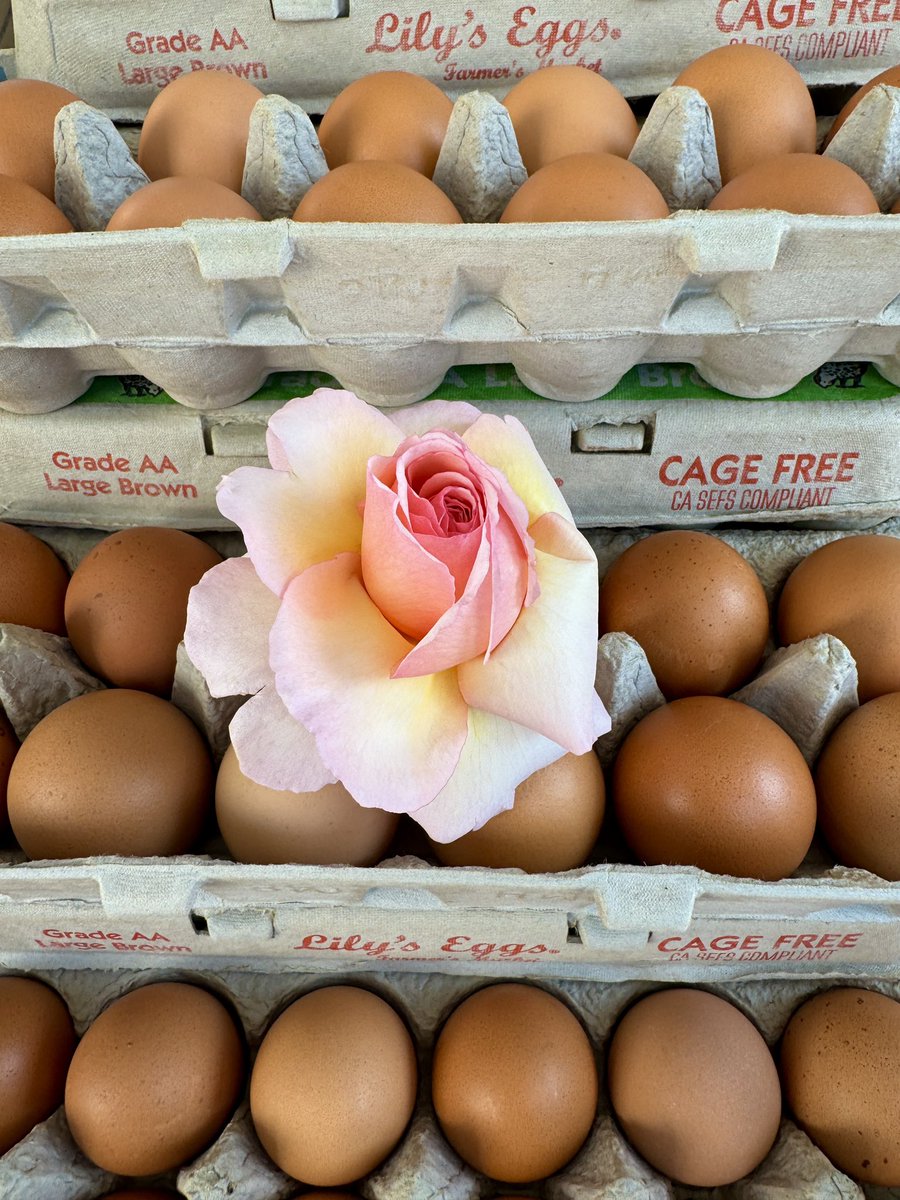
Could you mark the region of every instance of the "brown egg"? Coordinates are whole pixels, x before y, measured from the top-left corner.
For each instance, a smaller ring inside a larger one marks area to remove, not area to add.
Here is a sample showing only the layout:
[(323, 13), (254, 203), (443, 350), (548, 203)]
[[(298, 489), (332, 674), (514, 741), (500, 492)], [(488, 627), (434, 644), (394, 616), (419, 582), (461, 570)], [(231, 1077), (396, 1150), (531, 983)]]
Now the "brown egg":
[(361, 807), (339, 782), (315, 792), (299, 793), (269, 789), (242, 774), (234, 748), (229, 746), (219, 769), (216, 785), (216, 813), (219, 827), (230, 853), (238, 862), (267, 864), (280, 863), (374, 865), (384, 857), (396, 831), (399, 817), (384, 810)]
[(627, 1139), (651, 1165), (675, 1181), (694, 1187), (722, 1187), (743, 1177), (760, 1164), (773, 1145), (779, 1128), (782, 1104), (778, 1073), (771, 1053), (756, 1027), (733, 1005), (706, 992), (687, 988), (675, 988), (647, 995), (628, 1010), (616, 1029), (610, 1045), (608, 1069), (611, 1105)]
[(884, 84), (900, 89), (900, 64), (882, 72), (873, 78), (856, 92), (840, 111), (831, 128), (824, 143), (826, 147), (865, 95), (878, 85)]
[(900, 1002), (879, 993), (858, 988), (833, 988), (808, 1000), (794, 1014), (785, 1030), (781, 1050), (781, 1072), (786, 1101), (798, 1124), (838, 1168), (863, 1183), (891, 1187), (900, 1186), (900, 1141), (897, 1134), (900, 1123)]
[(319, 139), (329, 167), (333, 169), (346, 163), (375, 160), (401, 164), (430, 178), (433, 176), (452, 110), (452, 102), (436, 85), (417, 75), (400, 71), (378, 72), (356, 80), (341, 91), (326, 111), (318, 130)]
[(743, 173), (733, 178), (712, 200), (708, 207), (712, 210), (767, 209), (802, 214), (840, 215), (863, 215), (880, 211), (876, 198), (863, 179), (842, 162), (815, 154), (795, 154), (779, 155), (755, 164)]
[(602, 771), (593, 750), (583, 755), (567, 754), (528, 778), (516, 789), (514, 807), (491, 819), (481, 828), (447, 844), (431, 842), (439, 861), (450, 866), (518, 867), (530, 872), (551, 872), (571, 870), (585, 863), (599, 835), (605, 809), (605, 791)]
[(662, 692), (668, 699), (701, 694), (720, 695), (734, 690), (752, 675), (761, 662), (769, 634), (770, 618), (765, 592), (755, 571), (739, 553), (720, 539), (704, 533), (672, 530), (641, 539), (624, 552), (607, 572), (600, 590), (600, 634), (616, 630), (631, 635), (643, 648)]
[(418, 223), (459, 224), (462, 219), (453, 204), (439, 188), (423, 175), (403, 165), (383, 162), (354, 162), (337, 167), (312, 186), (301, 201), (293, 217), (294, 221), (325, 222), (337, 221), (350, 222)]
[(841, 640), (855, 658), (859, 676), (858, 694), (861, 703), (890, 692), (900, 691), (900, 603), (900, 540), (886, 535), (867, 534), (844, 537), (813, 552), (794, 569), (783, 589), (778, 607), (778, 630), (782, 644), (787, 645), (827, 632)]
[(9, 819), (18, 842), (30, 859), (84, 857), (96, 855), (151, 856), (179, 854), (188, 850), (198, 837), (208, 811), (212, 786), (212, 769), (207, 749), (192, 722), (171, 703), (145, 693), (125, 690), (103, 690), (72, 699), (46, 716), (25, 739), (13, 764), (8, 786)]
[(509, 112), (525, 167), (530, 175), (557, 159), (584, 153), (610, 154), (627, 158), (638, 136), (638, 124), (628, 103), (615, 86), (592, 70), (575, 65), (547, 67), (527, 75), (511, 89), (503, 102)]
[(147, 112), (140, 136), (138, 162), (152, 181), (174, 176), (202, 178), (216, 182), (235, 192), (241, 191), (251, 114), (263, 93), (247, 81), (224, 71), (203, 71), (182, 75), (169, 84), (157, 95)]
[(283, 1012), (266, 1033), (253, 1068), (250, 1089), (250, 1107), (256, 1131), (265, 1150), (281, 1169), (298, 1180), (317, 1187), (341, 1186), (363, 1177), (378, 1166), (398, 1144), (412, 1115), (417, 1089), (416, 1051), (403, 1021), (388, 1003), (360, 987), (324, 987), (303, 996)]
[(15, 976), (0, 977), (0, 1155), (4, 1154), (36, 1125), (49, 1117), (62, 1104), (67, 1070), (76, 1044), (74, 1028), (66, 1005), (55, 991), (37, 980)]
[[(0, 81), (0, 175), (11, 176), (30, 185), (51, 201), (55, 200), (55, 167), (54, 134), (56, 116), (61, 109), (79, 98), (64, 88), (46, 82), (22, 79)], [(64, 230), (48, 230), (48, 232), (60, 232)]]
[(614, 765), (613, 784), (617, 816), (624, 836), (640, 861), (650, 864), (691, 865), (719, 874), (776, 881), (789, 875), (800, 865), (811, 843), (816, 823), (816, 798), (812, 776), (797, 746), (778, 725), (751, 707), (718, 696), (679, 699), (652, 712), (638, 723), (622, 744)]
[(146, 527), (115, 532), (96, 545), (76, 567), (65, 596), (65, 624), (74, 650), (89, 669), (117, 687), (134, 688), (168, 696), (172, 689), (178, 645), (184, 634), (189, 592), (206, 572), (221, 561), (221, 557), (201, 539), (174, 529)]
[(0, 237), (69, 233), (73, 232), (73, 226), (57, 206), (40, 192), (23, 181), (7, 176), (0, 175)]
[(237, 193), (216, 182), (199, 178), (171, 177), (156, 181), (136, 191), (122, 203), (112, 216), (107, 226), (107, 231), (122, 231), (154, 228), (179, 227), (189, 220), (214, 219), (262, 221), (260, 214)]
[(889, 211), (892, 214), (900, 214), (900, 199), (898, 199), (896, 203), (893, 205)]
[(783, 56), (769, 49), (746, 43), (722, 46), (699, 57), (676, 78), (673, 86), (688, 86), (697, 90), (709, 105), (713, 121), (721, 176), (723, 185), (763, 159), (787, 153), (814, 153), (816, 148), (816, 117), (811, 97), (802, 76)]
[(19, 748), (19, 742), (11, 725), (2, 710), (0, 710), (0, 834), (4, 833), (8, 826), (7, 793), (8, 779), (15, 758)]
[(611, 154), (579, 154), (556, 160), (532, 175), (515, 193), (500, 218), (501, 223), (532, 222), (639, 220), (661, 219), (669, 216), (669, 209), (657, 187), (640, 169), (624, 159)]
[(64, 601), (69, 579), (66, 569), (48, 545), (26, 531), (5, 523), (0, 523), (0, 563), (4, 564), (0, 576), (0, 622), (26, 626), (65, 636)]
[(436, 1116), (449, 1143), (470, 1166), (496, 1179), (518, 1183), (542, 1179), (560, 1169), (578, 1152), (593, 1125), (598, 1101), (598, 1072), (591, 1043), (577, 1018), (561, 1001), (537, 987), (514, 983), (489, 986), (469, 997), (452, 1012), (435, 1045), (432, 1068), (432, 1098)]
[(182, 983), (165, 982), (140, 987), (113, 1001), (89, 1027), (75, 1051), (65, 1085), (65, 1113), (72, 1135), (84, 1154), (95, 1164), (117, 1175), (144, 1176), (173, 1170), (203, 1152), (219, 1134), (238, 1103), (245, 1078), (245, 1047), (232, 1013), (214, 996), (202, 988)]
[(848, 866), (862, 868), (891, 881), (900, 880), (900, 691), (871, 700), (846, 718), (831, 735), (817, 764), (816, 779), (820, 825), (839, 862)]

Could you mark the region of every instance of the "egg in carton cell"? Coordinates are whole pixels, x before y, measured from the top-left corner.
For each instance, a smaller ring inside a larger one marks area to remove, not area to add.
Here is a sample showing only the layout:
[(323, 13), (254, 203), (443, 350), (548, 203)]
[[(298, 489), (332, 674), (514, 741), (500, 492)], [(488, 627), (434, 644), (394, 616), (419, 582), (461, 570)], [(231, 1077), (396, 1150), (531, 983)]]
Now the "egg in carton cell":
[[(373, 991), (400, 1013), (417, 1046), (420, 1076), (415, 1111), (402, 1141), (382, 1165), (350, 1189), (369, 1200), (479, 1200), (513, 1190), (549, 1200), (593, 1200), (598, 1194), (646, 1200), (690, 1200), (698, 1191), (666, 1179), (639, 1157), (625, 1139), (611, 1110), (606, 1083), (606, 1049), (621, 1016), (639, 999), (660, 989), (642, 980), (615, 984), (585, 981), (545, 980), (540, 987), (563, 1002), (581, 1021), (600, 1063), (601, 1093), (594, 1124), (577, 1156), (549, 1179), (515, 1187), (487, 1179), (462, 1161), (444, 1138), (431, 1103), (431, 1057), (436, 1039), (447, 1018), (467, 996), (499, 980), (396, 973), (298, 975), (291, 964), (263, 972), (209, 968), (177, 971), (152, 969), (108, 971), (45, 968), (28, 973), (57, 989), (70, 1008), (79, 1036), (112, 1001), (133, 989), (165, 980), (204, 986), (233, 1009), (250, 1045), (251, 1062), (268, 1027), (296, 999), (317, 987), (344, 984)], [(176, 1188), (186, 1200), (218, 1200), (237, 1195), (244, 1200), (288, 1200), (299, 1194), (300, 1185), (275, 1167), (258, 1142), (245, 1098), (215, 1143), (194, 1162), (150, 1182)], [(0, 1158), (0, 1192), (11, 1200), (100, 1200), (118, 1181), (88, 1162), (76, 1148), (61, 1109)], [(789, 1196), (794, 1200), (882, 1200), (892, 1192), (856, 1182), (838, 1170), (791, 1120), (785, 1118), (767, 1157), (747, 1178), (709, 1193), (723, 1200)], [(731, 1003), (754, 1024), (774, 1051), (792, 1014), (808, 999), (834, 986), (861, 986), (895, 999), (900, 998), (900, 983), (832, 975), (826, 978), (771, 979), (705, 986), (701, 989)], [(159, 1069), (172, 1071), (175, 1088), (180, 1064), (160, 1056)]]

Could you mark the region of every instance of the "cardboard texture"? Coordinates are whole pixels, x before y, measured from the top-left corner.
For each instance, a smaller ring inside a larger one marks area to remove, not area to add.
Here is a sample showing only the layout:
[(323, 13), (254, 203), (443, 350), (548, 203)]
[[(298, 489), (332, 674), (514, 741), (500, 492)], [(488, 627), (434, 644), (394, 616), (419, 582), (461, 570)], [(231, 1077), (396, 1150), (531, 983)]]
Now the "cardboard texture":
[[(265, 223), (197, 221), (176, 229), (98, 233), (117, 201), (140, 184), (141, 174), (109, 120), (78, 103), (63, 110), (57, 121), (57, 196), (82, 233), (3, 239), (0, 243), (0, 408), (31, 413), (62, 407), (81, 394), (94, 374), (140, 372), (191, 408), (220, 408), (248, 398), (272, 370), (320, 369), (375, 404), (389, 406), (421, 399), (435, 388), (450, 366), (510, 360), (531, 389), (554, 400), (583, 401), (607, 393), (636, 362), (689, 360), (710, 383), (738, 396), (761, 397), (782, 393), (830, 359), (870, 359), (893, 381), (900, 381), (897, 332), (900, 224), (894, 216), (834, 217), (692, 211), (708, 199), (719, 177), (709, 112), (693, 89), (675, 88), (661, 96), (633, 152), (673, 205), (687, 208), (662, 221), (491, 225), (525, 175), (507, 112), (493, 96), (468, 94), (457, 102), (436, 175), (471, 223), (459, 226), (294, 223), (283, 216), (325, 168), (314, 130), (303, 110), (282, 99), (261, 100), (253, 116), (243, 192), (276, 219)], [(886, 208), (900, 192), (900, 105), (895, 88), (881, 87), (848, 123), (840, 154), (864, 162)], [(76, 3), (52, 8), (70, 17)]]
[[(222, 844), (206, 847), (208, 854), (161, 860), (96, 859), (73, 862), (21, 863), (11, 854), (0, 870), (0, 919), (4, 932), (2, 953), (107, 965), (126, 956), (306, 964), (303, 969), (377, 961), (395, 968), (467, 974), (503, 972), (619, 979), (635, 976), (663, 979), (743, 978), (763, 972), (818, 972), (849, 964), (872, 972), (900, 960), (900, 894), (894, 884), (836, 865), (817, 844), (794, 877), (776, 884), (714, 876), (692, 868), (640, 867), (623, 862), (623, 849), (606, 835), (597, 846), (595, 865), (556, 875), (526, 875), (519, 871), (439, 868), (415, 857), (390, 860), (375, 868), (250, 866), (222, 861)], [(857, 705), (855, 664), (839, 641), (824, 635), (770, 656), (756, 679), (738, 694), (782, 725), (812, 762), (829, 731)], [(65, 641), (45, 635), (49, 651), (41, 663), (36, 639), (6, 625), (0, 643), (0, 703), (15, 695), (9, 716), (20, 736), (29, 730), (51, 705), (98, 685), (64, 651)], [(612, 715), (613, 731), (597, 748), (606, 766), (635, 720), (663, 702), (643, 652), (633, 639), (610, 633), (599, 643), (597, 685)], [(835, 531), (737, 531), (721, 535), (753, 564), (772, 603), (790, 571), (806, 554), (843, 534)], [(176, 700), (195, 717), (220, 753), (234, 704), (210, 701), (200, 678), (182, 660), (176, 682)], [(590, 531), (602, 575), (624, 549), (648, 531)], [(37, 530), (72, 565), (101, 535), (87, 530)], [(215, 540), (221, 553), (241, 553), (239, 538)], [(880, 529), (900, 537), (900, 520)]]
[[(459, 978), (372, 970), (370, 963), (360, 972), (323, 975), (299, 973), (284, 966), (263, 974), (210, 963), (203, 971), (179, 968), (76, 971), (40, 964), (31, 973), (58, 989), (69, 1006), (80, 1035), (108, 1004), (128, 991), (166, 978), (208, 987), (233, 1006), (251, 1048), (251, 1060), (271, 1021), (294, 999), (318, 986), (345, 982), (375, 991), (403, 1016), (420, 1052), (419, 1094), (412, 1122), (399, 1146), (382, 1166), (355, 1187), (368, 1200), (478, 1200), (498, 1187), (464, 1163), (443, 1138), (430, 1101), (430, 1060), (437, 1033), (455, 1007), (492, 977)], [(576, 1157), (552, 1178), (529, 1186), (529, 1194), (552, 1200), (592, 1200), (599, 1195), (640, 1200), (692, 1200), (698, 1190), (677, 1185), (658, 1174), (625, 1141), (611, 1112), (601, 1067), (601, 1096), (594, 1126)], [(11, 1200), (97, 1200), (109, 1191), (111, 1177), (85, 1160), (75, 1146), (61, 1109), (0, 1159), (0, 1190)], [(260, 1146), (245, 1102), (213, 1146), (197, 1161), (158, 1181), (177, 1186), (186, 1200), (223, 1200), (231, 1195), (246, 1200), (285, 1200), (296, 1195), (298, 1184), (279, 1172)], [(836, 1200), (882, 1200), (892, 1192), (858, 1184), (838, 1170), (787, 1117), (767, 1158), (745, 1179), (714, 1191), (719, 1200)], [(850, 972), (826, 978), (711, 985), (708, 990), (737, 1006), (754, 1023), (773, 1050), (792, 1013), (809, 997), (835, 985), (864, 986), (897, 999), (900, 985), (878, 978), (861, 981)], [(614, 1025), (629, 1006), (655, 987), (646, 981), (611, 984), (554, 979), (540, 983), (578, 1015), (602, 1063)]]
[(212, 0), (195, 0), (188, 10), (177, 0), (162, 0), (136, 16), (129, 0), (15, 0), (19, 73), (58, 82), (116, 117), (141, 116), (160, 87), (186, 71), (222, 69), (319, 112), (350, 81), (374, 70), (401, 69), (421, 74), (453, 93), (475, 87), (503, 94), (523, 75), (542, 66), (577, 63), (601, 70), (629, 96), (656, 94), (669, 85), (681, 69), (700, 54), (733, 41), (753, 41), (783, 54), (812, 83), (862, 83), (894, 63), (900, 15), (893, 0), (857, 3), (846, 0), (713, 0), (610, 0), (600, 9), (565, 0), (549, 5), (485, 1), (468, 8), (390, 7), (376, 0), (233, 0), (226, 8)]
[[(588, 527), (635, 524), (716, 525), (738, 520), (755, 523), (788, 522), (835, 527), (870, 526), (900, 511), (900, 482), (896, 468), (896, 447), (900, 441), (900, 405), (895, 388), (863, 363), (829, 364), (778, 401), (735, 401), (705, 384), (689, 366), (677, 365), (635, 367), (604, 399), (579, 405), (545, 401), (525, 389), (510, 366), (452, 369), (434, 393), (436, 397), (466, 400), (499, 415), (513, 414), (525, 423), (581, 526)], [(0, 512), (6, 520), (113, 528), (143, 522), (200, 530), (227, 527), (214, 502), (220, 477), (244, 464), (265, 466), (265, 425), (270, 414), (283, 402), (337, 381), (316, 372), (272, 377), (252, 400), (224, 411), (197, 413), (176, 404), (141, 377), (126, 375), (97, 380), (83, 400), (61, 411), (29, 417), (0, 412)]]

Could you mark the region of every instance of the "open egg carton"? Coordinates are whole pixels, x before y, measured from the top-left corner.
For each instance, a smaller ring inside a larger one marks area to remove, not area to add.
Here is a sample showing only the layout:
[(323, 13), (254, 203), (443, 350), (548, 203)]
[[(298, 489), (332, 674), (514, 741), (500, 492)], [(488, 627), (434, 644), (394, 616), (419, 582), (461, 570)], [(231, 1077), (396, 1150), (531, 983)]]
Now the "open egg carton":
[[(718, 188), (718, 168), (709, 110), (693, 88), (668, 88), (652, 108), (631, 156), (657, 184), (676, 213), (666, 221), (497, 225), (495, 221), (526, 175), (508, 113), (490, 93), (464, 93), (455, 104), (434, 178), (464, 215), (464, 226), (298, 223), (288, 220), (302, 194), (327, 170), (312, 123), (303, 108), (277, 95), (260, 99), (252, 117), (242, 192), (268, 219), (262, 223), (191, 221), (180, 229), (100, 233), (118, 204), (146, 180), (109, 118), (80, 102), (63, 109), (57, 120), (57, 200), (80, 233), (0, 241), (0, 406), (16, 412), (48, 411), (73, 401), (97, 374), (142, 373), (182, 403), (199, 408), (225, 408), (250, 396), (273, 370), (320, 369), (379, 406), (401, 405), (428, 395), (454, 364), (509, 361), (530, 388), (554, 400), (585, 401), (604, 394), (638, 361), (690, 361), (711, 384), (750, 398), (781, 394), (828, 360), (873, 360), (889, 380), (900, 383), (900, 221), (890, 215), (832, 217), (698, 211)], [(827, 150), (861, 171), (886, 209), (900, 195), (900, 88), (873, 88)]]
[[(228, 861), (221, 843), (210, 843), (197, 854), (163, 859), (102, 858), (28, 863), (9, 853), (0, 869), (0, 953), (52, 958), (70, 965), (88, 955), (97, 963), (197, 957), (246, 962), (280, 960), (306, 964), (388, 963), (396, 969), (481, 974), (518, 972), (620, 979), (639, 973), (657, 979), (743, 978), (764, 971), (816, 972), (841, 963), (878, 969), (900, 959), (900, 889), (866, 872), (842, 867), (817, 845), (792, 878), (775, 883), (719, 876), (688, 867), (650, 867), (629, 863), (622, 847), (601, 839), (592, 865), (558, 874), (438, 866), (413, 855), (390, 859), (375, 867), (248, 865)], [(857, 707), (855, 663), (839, 640), (826, 634), (769, 654), (758, 675), (735, 694), (782, 725), (812, 765), (832, 728)], [(103, 685), (79, 664), (65, 639), (9, 625), (0, 627), (0, 702), (21, 739), (49, 712), (72, 697)], [(596, 687), (612, 715), (613, 731), (596, 746), (606, 768), (632, 725), (663, 702), (644, 653), (632, 638), (612, 633), (599, 640)], [(740, 531), (720, 534), (756, 568), (771, 603), (800, 559), (843, 534), (834, 531)], [(173, 699), (202, 729), (217, 761), (227, 746), (227, 726), (241, 699), (214, 700), (180, 648)], [(101, 535), (95, 532), (39, 529), (71, 568)], [(603, 576), (613, 560), (644, 531), (590, 531)], [(237, 535), (214, 535), (216, 548), (226, 553), (242, 552)], [(878, 531), (900, 537), (897, 519)]]
[[(290, 966), (274, 967), (265, 973), (208, 967), (203, 970), (70, 970), (43, 963), (33, 974), (57, 989), (68, 1004), (79, 1036), (109, 1003), (131, 989), (169, 978), (207, 987), (232, 1006), (248, 1039), (252, 1058), (270, 1023), (293, 999), (319, 985), (343, 983), (369, 988), (395, 1007), (406, 1022), (418, 1046), (420, 1074), (418, 1099), (412, 1122), (399, 1146), (382, 1166), (354, 1187), (367, 1200), (477, 1200), (504, 1192), (504, 1186), (477, 1173), (459, 1158), (440, 1132), (430, 1100), (430, 1060), (435, 1038), (450, 1012), (487, 979), (383, 972), (299, 974)], [(599, 1195), (634, 1200), (690, 1200), (700, 1194), (724, 1200), (887, 1200), (898, 1190), (861, 1185), (839, 1171), (787, 1116), (783, 1121), (774, 1146), (760, 1166), (743, 1180), (714, 1190), (682, 1187), (659, 1175), (625, 1141), (611, 1113), (605, 1085), (605, 1054), (611, 1032), (625, 1009), (655, 986), (644, 981), (610, 984), (553, 979), (540, 984), (579, 1015), (600, 1061), (601, 1096), (596, 1121), (583, 1148), (567, 1166), (550, 1178), (516, 1190), (544, 1200), (592, 1200)], [(300, 1194), (300, 1185), (283, 1174), (262, 1151), (245, 1101), (215, 1143), (199, 1159), (155, 1183), (176, 1186), (185, 1200), (288, 1200)], [(85, 1159), (73, 1141), (61, 1109), (0, 1158), (0, 1192), (6, 1200), (98, 1200), (119, 1181)], [(708, 988), (735, 1005), (754, 1023), (774, 1049), (792, 1013), (811, 995), (836, 985), (864, 986), (898, 999), (900, 984), (831, 973), (819, 979), (771, 979)]]

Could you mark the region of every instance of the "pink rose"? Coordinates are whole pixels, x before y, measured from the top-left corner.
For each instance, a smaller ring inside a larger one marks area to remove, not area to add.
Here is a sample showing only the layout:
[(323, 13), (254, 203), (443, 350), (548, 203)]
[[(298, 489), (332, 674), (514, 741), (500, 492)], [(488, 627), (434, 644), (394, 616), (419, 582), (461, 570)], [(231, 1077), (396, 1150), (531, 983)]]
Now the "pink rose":
[(438, 841), (452, 841), (512, 805), (516, 785), (566, 752), (585, 753), (610, 724), (594, 688), (598, 598), (597, 562), (522, 424), (484, 414), (465, 403), (428, 402), (388, 415), (344, 392), (323, 389), (291, 402), (272, 417), (267, 431), (271, 470), (243, 467), (221, 481), (218, 508), (242, 529), (249, 554), (214, 567), (191, 593), (185, 646), (215, 696), (250, 694), (232, 722), (230, 733), (243, 771), (264, 786), (314, 792), (338, 778), (361, 805), (409, 813)]

